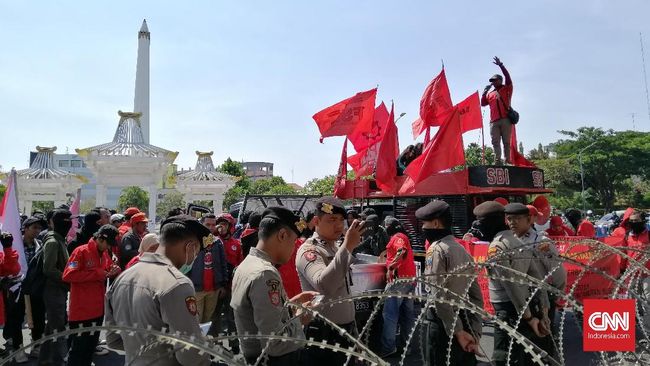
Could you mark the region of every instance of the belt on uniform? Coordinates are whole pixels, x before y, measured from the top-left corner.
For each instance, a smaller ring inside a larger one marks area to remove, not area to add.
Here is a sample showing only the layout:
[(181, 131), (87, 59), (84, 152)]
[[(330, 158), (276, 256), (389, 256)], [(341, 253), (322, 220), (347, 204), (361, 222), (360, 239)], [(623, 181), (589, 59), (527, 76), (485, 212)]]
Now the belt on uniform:
[[(339, 333), (330, 325), (319, 319), (313, 321), (306, 327), (305, 332), (311, 334), (317, 335), (324, 339), (328, 339), (333, 334), (339, 335)], [(338, 324), (336, 325), (344, 329), (349, 333), (355, 337), (357, 333), (356, 324), (353, 320), (353, 322), (342, 324)]]

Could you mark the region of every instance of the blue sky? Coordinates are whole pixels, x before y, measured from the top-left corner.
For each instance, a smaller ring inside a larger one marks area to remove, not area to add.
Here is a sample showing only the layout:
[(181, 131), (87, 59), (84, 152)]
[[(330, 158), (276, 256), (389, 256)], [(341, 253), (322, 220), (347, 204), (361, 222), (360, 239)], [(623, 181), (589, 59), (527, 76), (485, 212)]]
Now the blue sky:
[[(215, 165), (229, 156), (237, 160), (272, 161), (277, 174), (299, 183), (336, 172), (343, 138), (330, 138), (320, 145), (318, 131), (311, 117), (317, 111), (344, 98), (379, 85), (378, 101), (395, 101), (396, 114), (408, 113), (398, 124), (402, 148), (411, 141), (410, 124), (417, 116), (421, 94), (429, 81), (440, 71), (440, 59), (444, 59), (453, 101), (457, 102), (486, 85), (488, 77), (499, 70), (490, 61), (497, 54), (510, 70), (515, 86), (513, 105), (522, 115), (517, 133), (527, 149), (558, 139), (557, 130), (590, 125), (618, 129), (632, 129), (632, 113), (636, 113), (636, 130), (650, 130), (639, 44), (639, 31), (646, 36), (647, 60), (650, 67), (650, 2), (640, 0), (619, 2), (605, 1), (513, 1), (485, 2), (463, 1), (260, 1), (238, 2), (210, 1), (100, 1), (38, 1), (0, 1), (0, 106), (3, 131), (0, 146), (0, 165), (5, 169), (27, 167), (30, 148), (57, 145), (59, 153), (111, 141), (118, 119), (117, 110), (132, 110), (138, 32), (143, 17), (147, 19), (151, 33), (151, 143), (180, 153), (176, 162), (184, 168), (195, 165), (195, 150), (214, 150)], [(464, 135), (466, 143), (480, 141), (480, 134), (473, 132)]]

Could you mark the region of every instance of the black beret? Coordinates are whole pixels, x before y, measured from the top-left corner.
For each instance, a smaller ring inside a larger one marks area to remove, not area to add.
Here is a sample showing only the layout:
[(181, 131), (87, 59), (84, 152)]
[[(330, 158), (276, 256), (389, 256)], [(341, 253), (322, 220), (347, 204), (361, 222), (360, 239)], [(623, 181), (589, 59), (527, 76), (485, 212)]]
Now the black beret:
[(505, 206), (505, 212), (506, 214), (515, 215), (527, 215), (531, 214), (527, 206), (521, 203), (509, 203), (509, 204)]
[(180, 215), (172, 216), (165, 219), (161, 224), (160, 229), (162, 229), (166, 224), (175, 223), (180, 224), (184, 226), (190, 231), (194, 233), (198, 239), (202, 247), (204, 247), (207, 245), (212, 244), (211, 240), (206, 238), (211, 235), (210, 231), (202, 224), (195, 218), (189, 215), (183, 214)]
[(426, 205), (416, 210), (415, 215), (417, 219), (425, 221), (429, 221), (443, 216), (451, 207), (445, 202), (441, 200), (433, 200)]
[(33, 216), (24, 220), (23, 224), (22, 222), (22, 227), (25, 228), (37, 223), (43, 228), (47, 228), (47, 223), (43, 217)]
[(504, 214), (504, 206), (496, 201), (487, 201), (478, 205), (474, 208), (473, 213), (477, 218), (481, 218), (486, 217), (491, 215)]
[(366, 223), (374, 225), (379, 225), (380, 221), (378, 215), (373, 214), (368, 216), (365, 218)]
[(307, 226), (307, 224), (301, 217), (296, 215), (290, 210), (284, 207), (275, 206), (273, 207), (269, 207), (265, 209), (261, 216), (262, 221), (267, 218), (270, 218), (278, 220), (293, 230), (299, 236), (302, 232)]
[(117, 228), (110, 224), (106, 224), (100, 227), (100, 228), (95, 235), (96, 235), (96, 237), (105, 239), (108, 243), (109, 245), (114, 246), (116, 243), (119, 232)]
[(344, 205), (342, 201), (334, 197), (321, 197), (316, 203), (316, 208), (318, 213), (325, 214), (340, 214), (346, 217), (346, 211)]

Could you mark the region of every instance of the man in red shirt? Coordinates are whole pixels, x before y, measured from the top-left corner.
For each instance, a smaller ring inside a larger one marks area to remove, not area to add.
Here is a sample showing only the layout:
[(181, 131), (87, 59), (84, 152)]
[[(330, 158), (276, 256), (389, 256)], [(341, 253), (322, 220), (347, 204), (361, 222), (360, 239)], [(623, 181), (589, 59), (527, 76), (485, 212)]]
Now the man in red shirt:
[(596, 234), (594, 225), (590, 221), (583, 217), (583, 213), (577, 209), (569, 209), (565, 214), (567, 219), (574, 229), (575, 235), (593, 238)]
[[(120, 272), (120, 267), (112, 261), (108, 250), (109, 246), (115, 243), (119, 234), (118, 230), (110, 224), (106, 224), (99, 229), (88, 243), (78, 247), (72, 252), (62, 276), (63, 281), (70, 284), (70, 295), (68, 315), (70, 328), (88, 327), (94, 325), (101, 325), (103, 321), (106, 286), (107, 279), (117, 276)], [(72, 343), (68, 358), (68, 365), (91, 366), (92, 358), (99, 339), (99, 332), (76, 334), (72, 336)]]
[(546, 230), (547, 236), (573, 236), (576, 234), (564, 224), (562, 218), (559, 216), (552, 216), (550, 219), (550, 227)]
[[(510, 140), (512, 128), (512, 123), (507, 117), (507, 112), (511, 104), (511, 99), (513, 91), (512, 81), (509, 73), (498, 57), (494, 57), (494, 64), (498, 65), (505, 77), (505, 85), (504, 85), (502, 76), (498, 74), (493, 75), (489, 80), (490, 84), (485, 87), (481, 100), (481, 106), (489, 106), (490, 110), (490, 131), (492, 143), (495, 155), (495, 165), (502, 165), (501, 154), (501, 141), (503, 144), (503, 153), (506, 163), (510, 163)], [(494, 87), (493, 91), (489, 90)]]
[[(416, 274), (416, 269), (412, 249), (407, 235), (400, 222), (395, 217), (387, 217), (384, 221), (390, 240), (386, 248), (387, 286), (386, 292), (406, 294), (413, 293), (415, 289), (415, 282), (409, 282), (394, 283), (395, 279), (414, 278)], [(382, 357), (387, 357), (397, 352), (396, 340), (397, 326), (399, 322), (402, 342), (405, 342), (414, 324), (414, 303), (413, 299), (402, 297), (390, 297), (385, 300), (383, 312), (383, 330), (381, 339), (382, 349)]]

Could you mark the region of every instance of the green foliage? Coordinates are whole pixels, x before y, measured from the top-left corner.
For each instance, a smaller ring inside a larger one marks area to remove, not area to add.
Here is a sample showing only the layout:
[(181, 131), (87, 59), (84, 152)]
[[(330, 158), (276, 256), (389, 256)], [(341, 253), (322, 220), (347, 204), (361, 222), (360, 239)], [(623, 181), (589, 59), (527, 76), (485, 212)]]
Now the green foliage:
[(248, 192), (248, 193), (253, 194), (296, 194), (295, 189), (287, 184), (282, 177), (277, 176), (267, 179), (261, 179), (256, 181), (252, 183)]
[(466, 164), (468, 167), (472, 166), (487, 165), (491, 164), (494, 160), (494, 151), (492, 147), (485, 147), (485, 164), (483, 161), (483, 150), (481, 146), (476, 143), (470, 143), (465, 150), (465, 156)]
[(90, 211), (94, 208), (96, 207), (96, 201), (93, 197), (93, 199), (85, 199), (81, 201), (80, 208), (80, 212), (82, 213), (86, 213)]
[(156, 212), (157, 216), (166, 217), (168, 212), (175, 208), (185, 208), (186, 204), (183, 194), (175, 190), (172, 190), (164, 195), (164, 197), (158, 202)]
[(217, 171), (236, 177), (240, 177), (245, 176), (245, 172), (242, 163), (234, 161), (229, 157), (224, 161), (224, 163), (216, 168)]
[(527, 159), (536, 162), (542, 160), (549, 159), (550, 155), (547, 149), (544, 149), (543, 145), (540, 143), (536, 149), (531, 150), (527, 156)]
[(4, 197), (7, 187), (4, 185), (0, 184), (0, 203), (4, 198)]
[(336, 179), (336, 175), (329, 175), (323, 178), (315, 178), (307, 182), (301, 193), (308, 194), (312, 194), (333, 195), (334, 186)]
[(131, 186), (126, 188), (122, 191), (120, 196), (118, 200), (118, 211), (123, 211), (129, 207), (138, 207), (141, 211), (145, 211), (148, 209), (149, 199), (148, 193), (139, 187), (135, 186)]
[[(570, 131), (559, 131), (568, 138), (556, 142), (553, 147), (558, 159), (570, 159), (574, 165), (580, 168), (580, 154), (584, 170), (585, 187), (593, 189), (594, 195), (606, 211), (612, 210), (616, 201), (617, 189), (624, 186), (624, 181), (634, 175), (638, 176), (642, 179), (648, 179), (650, 170), (650, 133), (631, 131), (616, 131), (590, 127), (581, 127), (576, 132)], [(576, 191), (581, 191), (581, 182), (573, 180), (565, 183), (570, 188)]]
[[(54, 202), (52, 201), (33, 201), (32, 206), (32, 211), (36, 211), (37, 210), (42, 212), (45, 213), (54, 209)], [(31, 215), (31, 213), (30, 213), (26, 213), (24, 214)]]

